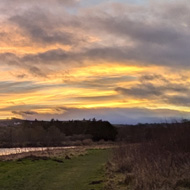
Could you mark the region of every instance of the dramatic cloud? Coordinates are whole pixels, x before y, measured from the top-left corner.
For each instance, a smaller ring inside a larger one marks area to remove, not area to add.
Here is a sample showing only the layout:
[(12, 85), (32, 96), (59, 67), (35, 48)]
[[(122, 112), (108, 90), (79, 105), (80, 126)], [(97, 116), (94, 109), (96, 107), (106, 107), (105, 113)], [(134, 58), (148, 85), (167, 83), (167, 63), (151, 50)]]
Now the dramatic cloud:
[(114, 90), (120, 94), (121, 94), (126, 97), (131, 97), (139, 99), (145, 99), (149, 101), (149, 102), (154, 101), (159, 99), (160, 102), (165, 103), (163, 102), (174, 105), (188, 106), (190, 102), (190, 98), (189, 97), (190, 93), (189, 82), (186, 82), (184, 85), (183, 77), (176, 82), (177, 81), (171, 81), (167, 80), (164, 76), (160, 75), (145, 75), (140, 77), (139, 82), (139, 83), (135, 85), (130, 88), (126, 88), (118, 87)]
[(33, 119), (37, 118), (50, 119), (54, 117), (63, 119), (101, 117), (114, 123), (159, 121), (165, 117), (189, 117), (190, 93), (190, 30), (190, 4), (185, 0), (162, 1), (158, 0), (154, 1), (145, 0), (141, 1), (129, 1), (115, 0), (105, 1), (69, 0), (1, 0), (0, 5), (0, 99), (1, 103), (0, 110), (0, 119), (13, 116)]
[[(36, 8), (29, 11), (24, 12), (22, 15), (18, 15), (14, 16), (9, 19), (10, 22), (16, 25), (21, 29), (22, 29), (25, 34), (26, 35), (36, 42), (40, 42), (46, 44), (46, 45), (50, 44), (54, 44), (58, 43), (66, 45), (73, 45), (77, 43), (79, 43), (80, 39), (77, 39), (77, 34), (70, 31), (67, 31), (69, 26), (69, 22), (56, 17), (57, 16), (50, 12), (44, 12), (43, 8), (37, 9)], [(61, 15), (64, 16), (68, 16), (66, 13)]]
[[(123, 48), (125, 52), (124, 56), (120, 55), (117, 57), (125, 57), (125, 59), (133, 59), (141, 61), (146, 62), (157, 64), (166, 64), (170, 66), (176, 64), (180, 66), (189, 66), (189, 51), (188, 51), (190, 44), (189, 37), (189, 18), (185, 17), (188, 15), (187, 9), (189, 12), (190, 6), (186, 5), (184, 0), (181, 4), (173, 2), (169, 3), (165, 3), (159, 5), (150, 4), (145, 7), (145, 5), (139, 5), (130, 7), (129, 5), (126, 5), (126, 9), (123, 10), (122, 14), (113, 13), (114, 9), (111, 13), (107, 12), (102, 13), (102, 9), (99, 14), (97, 12), (93, 12), (90, 16), (91, 23), (90, 27), (96, 26), (96, 29), (104, 32), (110, 35), (115, 39), (122, 38), (126, 40), (123, 44)], [(186, 15), (180, 19), (174, 20), (172, 16), (176, 14), (176, 9), (185, 10)], [(166, 5), (163, 13), (163, 9), (164, 4)], [(132, 44), (133, 45), (129, 45), (131, 40)], [(163, 14), (168, 17), (163, 17)], [(170, 14), (168, 15), (168, 11)]]
[(134, 87), (128, 89), (124, 88), (119, 88), (121, 87), (116, 88), (116, 91), (121, 93), (124, 94), (133, 96), (141, 98), (145, 98), (148, 99), (154, 96), (161, 97), (167, 93), (171, 92), (178, 93), (184, 93), (182, 94), (189, 92), (190, 89), (188, 87), (179, 85), (172, 84), (165, 86), (154, 86), (154, 85), (150, 83), (146, 83), (144, 84), (142, 83)]

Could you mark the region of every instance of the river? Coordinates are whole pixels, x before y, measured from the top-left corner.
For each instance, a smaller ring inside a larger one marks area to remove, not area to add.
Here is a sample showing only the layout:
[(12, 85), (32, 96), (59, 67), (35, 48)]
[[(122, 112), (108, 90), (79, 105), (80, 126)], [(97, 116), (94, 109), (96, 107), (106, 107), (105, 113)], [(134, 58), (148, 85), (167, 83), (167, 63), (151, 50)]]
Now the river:
[(66, 147), (33, 147), (17, 148), (0, 148), (0, 156), (6, 155), (17, 154), (27, 152), (42, 151), (50, 150), (65, 149), (72, 149), (77, 147), (74, 146), (70, 146)]

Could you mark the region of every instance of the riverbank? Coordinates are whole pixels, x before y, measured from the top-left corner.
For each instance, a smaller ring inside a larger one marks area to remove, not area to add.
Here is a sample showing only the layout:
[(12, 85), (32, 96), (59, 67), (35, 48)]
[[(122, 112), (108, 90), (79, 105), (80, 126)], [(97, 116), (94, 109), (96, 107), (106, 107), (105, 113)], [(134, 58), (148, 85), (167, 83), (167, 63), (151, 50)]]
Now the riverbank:
[(67, 156), (67, 155), (72, 157), (74, 155), (79, 156), (77, 155), (82, 154), (85, 152), (89, 149), (104, 149), (113, 148), (117, 146), (113, 144), (101, 144), (99, 145), (95, 145), (77, 146), (59, 147), (36, 147), (30, 148), (32, 147), (20, 148), (9, 148), (0, 149), (0, 161), (15, 160), (20, 159), (26, 157), (32, 156), (43, 157), (62, 157)]
[(28, 157), (12, 161), (8, 161), (0, 162), (0, 182), (1, 190), (12, 190), (16, 189), (23, 190), (62, 190), (60, 189), (68, 190), (72, 189), (83, 190), (92, 189), (97, 190), (101, 190), (104, 185), (104, 166), (108, 159), (110, 153), (110, 149), (93, 149), (89, 150), (85, 149), (78, 149), (77, 153), (75, 149), (75, 154), (70, 152), (70, 155), (61, 155), (54, 157)]

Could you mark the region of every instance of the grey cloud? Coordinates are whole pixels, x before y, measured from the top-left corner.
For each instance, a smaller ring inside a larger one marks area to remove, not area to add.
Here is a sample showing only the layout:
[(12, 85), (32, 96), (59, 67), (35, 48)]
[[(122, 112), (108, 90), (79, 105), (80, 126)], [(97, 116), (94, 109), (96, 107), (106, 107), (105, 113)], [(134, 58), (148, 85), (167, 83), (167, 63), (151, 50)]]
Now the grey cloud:
[(179, 68), (189, 67), (190, 63), (189, 61), (190, 59), (190, 51), (189, 53), (190, 45), (190, 41), (188, 42), (187, 42), (190, 37), (190, 36), (186, 38), (186, 42), (181, 44), (179, 43), (174, 44), (170, 46), (165, 46), (165, 44), (161, 45), (153, 44), (149, 44), (143, 43), (137, 44), (131, 47), (126, 45), (127, 46), (123, 46), (105, 47), (100, 47), (88, 49), (87, 48), (84, 54), (80, 54), (85, 58), (98, 60), (115, 61), (119, 61), (124, 63), (130, 61), (128, 60), (132, 60), (138, 62), (137, 64), (142, 65), (161, 65), (170, 67)]
[(157, 74), (153, 74), (149, 75), (144, 75), (140, 77), (140, 81), (144, 82), (149, 81), (157, 80), (158, 81), (162, 81), (166, 83), (170, 82), (167, 80), (169, 79), (167, 79), (161, 75)]
[(41, 76), (45, 77), (46, 76), (45, 73), (44, 73), (38, 68), (34, 66), (30, 67), (29, 68), (29, 72), (33, 74), (34, 75), (39, 76), (43, 77)]
[[(0, 61), (2, 64), (6, 64), (18, 66), (26, 69), (33, 73), (32, 67), (39, 69), (39, 72), (34, 72), (40, 74), (41, 67), (47, 66), (42, 70), (47, 70), (50, 65), (54, 64), (56, 69), (56, 66), (61, 66), (70, 67), (83, 64), (85, 60), (102, 61), (100, 60), (112, 62), (118, 61), (116, 62), (123, 62), (123, 64), (128, 63), (129, 60), (135, 61), (137, 65), (141, 64), (146, 65), (144, 64), (148, 62), (152, 64), (156, 64), (156, 63), (160, 65), (171, 66), (173, 69), (178, 68), (184, 69), (184, 66), (189, 66), (190, 53), (184, 52), (183, 62), (180, 62), (180, 58), (176, 55), (171, 55), (169, 59), (168, 55), (162, 57), (162, 53), (153, 48), (148, 52), (148, 48), (142, 47), (139, 49), (137, 48), (133, 50), (129, 48), (121, 47), (108, 48), (100, 48), (84, 49), (78, 52), (74, 51), (65, 51), (61, 49), (53, 49), (42, 53), (34, 54), (27, 54), (22, 57), (18, 57), (18, 56), (12, 53), (8, 53), (0, 54)], [(41, 71), (41, 75), (46, 74)], [(167, 54), (165, 51), (163, 54)], [(181, 52), (184, 50), (180, 50)], [(175, 52), (171, 53), (175, 54)], [(179, 62), (182, 64), (178, 64)]]
[(0, 81), (0, 94), (8, 94), (6, 93), (13, 94), (17, 94), (28, 93), (36, 91), (41, 89), (50, 88), (61, 87), (64, 85), (60, 84), (56, 85), (46, 84), (38, 84), (34, 82), (28, 81), (19, 82), (7, 81)]
[[(173, 68), (179, 68), (184, 69), (185, 64), (189, 66), (190, 53), (182, 49), (180, 50), (184, 55), (182, 63), (180, 60), (180, 56), (178, 57), (179, 52), (177, 53), (173, 52), (171, 56), (168, 57), (168, 52), (163, 50), (162, 53), (159, 50), (158, 51), (154, 48), (150, 47), (147, 48), (138, 46), (133, 49), (124, 47), (112, 47), (86, 48), (78, 52), (74, 51), (65, 51), (61, 49), (53, 49), (42, 53), (34, 54), (27, 54), (21, 57), (16, 55), (12, 53), (6, 53), (0, 54), (0, 62), (3, 64), (15, 65), (26, 69), (33, 73), (34, 71), (32, 67), (39, 69), (39, 73), (44, 74), (41, 69), (42, 66), (44, 71), (50, 67), (48, 65), (54, 64), (56, 68), (56, 66), (73, 66), (81, 64), (86, 60), (100, 61), (100, 60), (112, 62), (121, 62), (126, 63), (130, 60), (139, 61), (139, 62), (135, 64), (144, 64), (148, 62), (152, 64), (157, 64), (161, 65), (170, 66)], [(164, 57), (161, 53), (165, 54)], [(151, 50), (147, 49), (150, 48)], [(46, 67), (43, 66), (46, 65)]]
[(26, 64), (27, 62), (31, 63), (31, 62), (35, 64), (35, 63), (40, 64), (38, 63), (46, 64), (54, 62), (54, 63), (67, 61), (67, 60), (70, 61), (72, 60), (72, 56), (73, 58), (74, 61), (76, 59), (74, 54), (72, 55), (72, 53), (64, 51), (65, 50), (59, 49), (52, 49), (54, 50), (50, 50), (42, 53), (36, 54), (30, 55), (32, 54), (26, 55), (23, 57), (22, 57), (21, 61), (25, 62)]
[(63, 44), (67, 45), (74, 44), (80, 40), (78, 39), (77, 41), (76, 36), (76, 35), (70, 33), (59, 29), (64, 27), (68, 27), (63, 25), (65, 24), (60, 20), (53, 15), (52, 15), (50, 11), (49, 13), (40, 8), (36, 8), (31, 10), (27, 11), (21, 15), (17, 15), (10, 18), (11, 22), (18, 25), (21, 29), (23, 29), (26, 34), (30, 36), (32, 40), (33, 40), (37, 43), (42, 42), (40, 43), (50, 44), (54, 44), (56, 43)]
[(125, 76), (117, 77), (111, 76), (107, 76), (105, 77), (91, 78), (89, 77), (88, 79), (81, 81), (78, 82), (78, 81), (75, 77), (73, 81), (71, 76), (71, 80), (70, 82), (69, 77), (64, 80), (65, 83), (69, 85), (76, 86), (81, 88), (96, 89), (112, 89), (120, 82), (128, 82), (137, 80), (137, 78), (132, 76)]
[(17, 115), (24, 116), (31, 115), (35, 115), (39, 113), (32, 111), (12, 111), (12, 113)]
[(108, 108), (86, 109), (68, 108), (64, 107), (57, 107), (58, 112), (62, 110), (65, 111), (59, 114), (43, 114), (25, 115), (24, 118), (30, 119), (34, 119), (36, 118), (41, 120), (45, 120), (48, 118), (53, 118), (61, 120), (84, 119), (82, 118), (89, 119), (93, 118), (107, 120), (114, 124), (136, 124), (140, 122), (142, 123), (161, 122), (165, 122), (165, 119), (169, 121), (175, 118), (176, 119), (189, 118), (189, 112), (183, 112), (175, 111), (167, 109), (160, 109), (154, 110), (142, 108), (141, 109), (137, 108)]
[(42, 10), (50, 10), (57, 13), (58, 11), (61, 12), (67, 11), (67, 9), (71, 9), (75, 8), (79, 5), (79, 1), (77, 0), (31, 0), (1, 0), (0, 3), (0, 15), (3, 15), (3, 18), (6, 19), (13, 16), (13, 17), (16, 15), (21, 14), (28, 11), (29, 9), (38, 8), (42, 7)]
[(35, 85), (31, 82), (30, 81), (20, 82), (15, 82), (5, 81), (1, 81), (0, 84), (0, 94), (13, 93), (25, 93), (33, 91), (39, 88), (39, 87)]
[(43, 105), (31, 104), (27, 104), (24, 102), (19, 102), (19, 105), (17, 101), (17, 105), (13, 102), (10, 103), (13, 105), (2, 108), (0, 108), (0, 111), (12, 111), (10, 112), (17, 111), (22, 112), (28, 110), (36, 109), (40, 109), (49, 108), (47, 105)]
[(153, 23), (149, 24), (144, 20), (145, 21), (132, 20), (129, 15), (125, 16), (126, 17), (114, 16), (108, 15), (108, 16), (104, 18), (100, 17), (100, 18), (95, 17), (94, 19), (92, 16), (92, 23), (96, 25), (98, 29), (102, 29), (102, 31), (106, 31), (114, 35), (121, 35), (124, 37), (130, 37), (135, 41), (144, 43), (142, 42), (161, 44), (173, 43), (173, 41), (177, 41), (181, 36), (179, 32), (181, 31), (179, 30), (171, 30), (171, 27), (169, 26), (158, 25), (158, 23)]
[(78, 55), (72, 54), (68, 52), (64, 52), (66, 51), (59, 49), (54, 50), (54, 49), (43, 53), (33, 54), (26, 54), (22, 56), (19, 56), (13, 53), (0, 53), (0, 62), (2, 65), (6, 65), (13, 66), (26, 69), (29, 72), (35, 76), (47, 77), (45, 76), (51, 71), (49, 68), (50, 65), (54, 64), (56, 66), (55, 67), (61, 64), (69, 65), (74, 62), (75, 62), (76, 64)]
[(188, 107), (190, 106), (190, 93), (186, 95), (183, 95), (179, 96), (181, 95), (169, 96), (167, 97), (166, 102), (172, 104), (179, 106), (183, 106)]
[[(121, 94), (126, 97), (133, 97), (141, 99), (141, 98), (146, 99), (151, 101), (152, 100), (158, 99), (162, 102), (168, 103), (176, 105), (179, 105), (181, 100), (181, 104), (188, 106), (189, 98), (186, 97), (190, 94), (190, 92), (189, 83), (184, 84), (184, 77), (182, 76), (178, 79), (178, 83), (175, 82), (165, 78), (164, 76), (160, 75), (155, 75), (151, 74), (153, 75), (144, 75), (139, 78), (139, 83), (135, 85), (130, 88), (117, 87), (115, 90), (120, 94)], [(170, 95), (172, 93), (175, 95)]]
[(168, 21), (171, 25), (171, 21), (175, 24), (182, 21), (189, 21), (189, 11), (190, 7), (189, 3), (185, 0), (176, 0), (178, 1), (163, 3), (159, 4), (158, 2), (158, 7), (160, 7), (159, 12), (158, 9), (156, 6), (153, 5), (156, 5), (152, 3), (153, 11), (156, 13), (155, 16), (161, 17), (166, 21)]
[(86, 49), (82, 56), (85, 58), (99, 60), (116, 61), (126, 61), (133, 58), (133, 57), (129, 55), (128, 49), (125, 47), (98, 47), (96, 48)]
[(22, 79), (26, 77), (28, 75), (24, 74), (19, 74), (17, 75), (16, 76), (16, 77)]
[[(174, 20), (172, 17), (173, 14), (177, 14), (173, 11), (175, 10), (174, 5), (177, 9), (178, 2), (177, 4), (175, 0), (173, 3), (168, 3), (168, 2), (157, 4), (156, 8), (153, 7), (154, 5), (149, 4), (144, 7), (146, 5), (139, 5), (136, 11), (132, 9), (128, 8), (123, 14), (115, 14), (112, 12), (104, 11), (100, 8), (93, 12), (87, 19), (91, 23), (86, 27), (93, 28), (98, 33), (113, 35), (111, 37), (117, 41), (117, 39), (126, 39), (126, 43), (120, 48), (112, 55), (110, 49), (109, 51), (111, 56), (115, 56), (116, 60), (118, 57), (126, 59), (131, 59), (143, 62), (147, 62), (150, 64), (157, 64), (169, 66), (177, 66), (181, 67), (185, 66), (189, 66), (190, 54), (189, 52), (190, 46), (189, 22), (190, 18), (187, 14), (179, 20)], [(187, 9), (190, 10), (190, 6), (188, 6), (184, 9), (186, 3), (183, 0), (180, 5), (181, 5), (181, 10), (183, 13), (187, 13)], [(171, 12), (169, 17), (165, 18), (162, 16), (163, 12), (163, 8), (164, 6), (164, 13), (167, 14), (168, 10)], [(127, 41), (129, 37), (133, 43), (135, 42), (133, 46), (128, 46)], [(182, 23), (187, 23), (187, 26), (182, 26)], [(150, 10), (153, 8), (153, 11)]]
[(116, 90), (117, 92), (126, 96), (130, 96), (140, 98), (144, 98), (149, 99), (151, 97), (156, 96), (160, 96), (164, 93), (159, 89), (157, 89), (154, 85), (150, 84), (145, 84), (147, 85), (139, 85), (135, 87), (127, 89), (128, 88), (122, 88), (120, 87), (116, 88)]
[(20, 58), (15, 54), (13, 53), (0, 53), (0, 62), (2, 65), (6, 65), (6, 64), (10, 65), (14, 65), (21, 66)]
[(53, 49), (42, 53), (34, 54), (27, 54), (23, 56), (22, 57), (12, 53), (6, 53), (0, 54), (0, 57), (2, 64), (6, 64), (13, 65), (21, 67), (26, 68), (32, 73), (32, 72), (39, 73), (41, 69), (39, 68), (42, 63), (43, 67), (42, 65), (43, 68), (45, 64), (48, 68), (48, 65), (54, 64), (55, 66), (61, 64), (65, 65), (76, 64), (83, 64), (84, 59), (85, 60), (100, 60), (100, 59), (113, 61), (116, 60), (123, 60), (124, 52), (121, 53), (117, 48), (103, 49), (99, 48), (101, 49), (86, 49), (81, 52), (77, 52), (65, 51), (61, 49)]
[(144, 98), (148, 99), (152, 97), (160, 97), (160, 98), (169, 92), (175, 92), (185, 94), (189, 92), (189, 87), (187, 87), (183, 85), (177, 85), (173, 84), (160, 86), (149, 83), (143, 84), (144, 83), (140, 84), (131, 88), (123, 88), (119, 87), (115, 89), (117, 92), (127, 96), (131, 96), (140, 98)]
[[(15, 15), (10, 18), (11, 22), (17, 25), (29, 35), (35, 43), (42, 43), (47, 45), (52, 44), (67, 44), (72, 46), (71, 51), (64, 51), (60, 49), (51, 50), (34, 55), (26, 55), (20, 58), (12, 54), (7, 54), (5, 55), (10, 63), (19, 65), (22, 67), (26, 66), (25, 62), (33, 62), (34, 66), (39, 63), (52, 64), (70, 64), (77, 63), (82, 64), (85, 60), (104, 61), (114, 62), (116, 61), (126, 63), (130, 60), (134, 60), (137, 64), (154, 64), (180, 68), (189, 67), (190, 63), (190, 41), (189, 26), (187, 21), (190, 20), (190, 17), (181, 15), (179, 20), (177, 19), (173, 19), (172, 15), (178, 14), (174, 12), (179, 4), (181, 6), (180, 11), (185, 13), (190, 10), (190, 6), (185, 6), (184, 0), (182, 3), (160, 3), (152, 12), (151, 9), (153, 8), (151, 4), (139, 5), (136, 10), (128, 8), (122, 14), (105, 11), (101, 6), (97, 9), (91, 10), (91, 15), (82, 12), (86, 12), (81, 7), (79, 13), (77, 12), (73, 15), (63, 12), (62, 16), (54, 14), (46, 8), (39, 7), (35, 9), (33, 8), (19, 14)], [(96, 35), (102, 39), (102, 43), (104, 43), (104, 36), (110, 36), (110, 43), (103, 46), (95, 42), (90, 44), (84, 35), (77, 34), (77, 30), (84, 31), (90, 35)], [(70, 26), (73, 32), (69, 32), (66, 30), (60, 30), (60, 28), (69, 28)], [(128, 45), (128, 39), (135, 43), (132, 46)], [(127, 40), (121, 44), (123, 45), (116, 44), (120, 40)], [(112, 10), (112, 7), (108, 4), (107, 10)], [(169, 10), (170, 12), (166, 19), (162, 15), (167, 15)], [(188, 26), (182, 26), (183, 21)], [(121, 5), (125, 7), (129, 5)]]
[(99, 96), (85, 97), (79, 97), (81, 96), (73, 98), (76, 100), (83, 100), (81, 101), (86, 102), (91, 101), (89, 102), (94, 101), (98, 101), (99, 102), (104, 101), (113, 100), (113, 101), (117, 99), (119, 97), (116, 95), (112, 95), (108, 96)]
[(9, 7), (14, 7), (16, 9), (18, 7), (27, 7), (44, 5), (55, 6), (55, 5), (72, 6), (76, 5), (80, 2), (77, 0), (31, 0), (33, 1), (27, 0), (1, 0), (0, 4), (0, 8), (2, 9), (7, 7), (11, 8)]

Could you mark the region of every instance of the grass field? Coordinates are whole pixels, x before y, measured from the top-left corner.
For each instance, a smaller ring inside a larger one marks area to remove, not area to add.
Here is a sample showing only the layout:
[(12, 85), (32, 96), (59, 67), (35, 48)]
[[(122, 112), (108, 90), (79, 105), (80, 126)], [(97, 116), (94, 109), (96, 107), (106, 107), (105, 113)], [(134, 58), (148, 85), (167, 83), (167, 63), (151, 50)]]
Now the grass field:
[(87, 154), (72, 158), (73, 159), (66, 159), (62, 158), (63, 162), (59, 162), (55, 160), (51, 159), (45, 160), (37, 160), (25, 159), (18, 161), (12, 161), (0, 162), (0, 189), (3, 190), (99, 190), (103, 188), (104, 172), (104, 165), (108, 158), (109, 154), (109, 150), (88, 150)]

